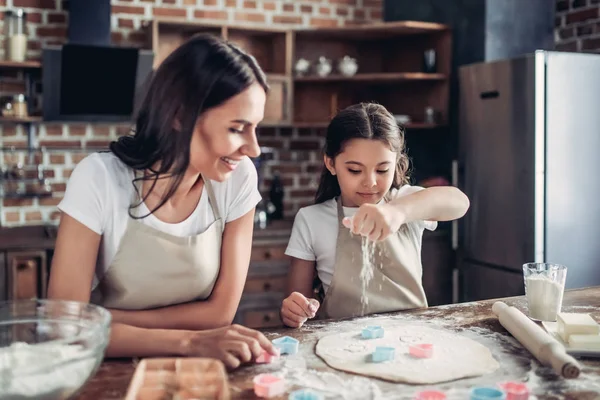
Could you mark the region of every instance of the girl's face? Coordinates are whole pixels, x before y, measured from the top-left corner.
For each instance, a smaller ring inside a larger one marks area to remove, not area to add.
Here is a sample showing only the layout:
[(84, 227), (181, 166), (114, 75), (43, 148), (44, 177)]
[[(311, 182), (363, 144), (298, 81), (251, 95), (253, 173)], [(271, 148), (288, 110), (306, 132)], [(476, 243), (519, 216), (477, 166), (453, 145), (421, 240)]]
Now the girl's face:
[(265, 90), (257, 83), (253, 83), (247, 89), (218, 106), (208, 110), (199, 117), (196, 126), (191, 142), (190, 151), (190, 172), (201, 173), (209, 179), (221, 182), (226, 180), (244, 157), (256, 157), (261, 154), (256, 135), (256, 127), (263, 118), (266, 99)]
[(385, 143), (379, 140), (363, 139), (351, 139), (345, 145), (343, 151), (333, 159), (325, 156), (325, 163), (329, 171), (337, 177), (341, 189), (342, 205), (349, 207), (358, 207), (364, 203), (377, 204), (389, 190), (393, 181), (397, 157), (397, 153), (392, 151)]

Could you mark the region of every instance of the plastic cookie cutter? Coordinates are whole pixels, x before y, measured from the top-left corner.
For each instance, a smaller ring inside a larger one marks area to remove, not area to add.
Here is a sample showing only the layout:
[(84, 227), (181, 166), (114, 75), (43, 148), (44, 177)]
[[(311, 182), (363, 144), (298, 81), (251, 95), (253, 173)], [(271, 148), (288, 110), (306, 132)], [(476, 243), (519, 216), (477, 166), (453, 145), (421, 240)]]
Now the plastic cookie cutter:
[(525, 383), (519, 382), (507, 381), (509, 382), (502, 382), (497, 385), (505, 392), (506, 396), (506, 400), (527, 400), (529, 397), (529, 389)]
[(362, 338), (365, 339), (369, 339), (382, 338), (384, 335), (384, 330), (382, 327), (378, 326), (368, 326), (362, 329)]
[(409, 354), (413, 356), (413, 357), (422, 358), (431, 358), (433, 354), (433, 345), (431, 344), (413, 344), (409, 346)]
[(282, 379), (272, 375), (266, 374), (261, 374), (254, 377), (253, 382), (255, 395), (262, 398), (269, 398), (281, 395), (285, 392), (285, 381)]
[(414, 400), (445, 400), (447, 397), (445, 393), (441, 391), (431, 390), (427, 391), (423, 391), (419, 392), (415, 395)]
[(501, 390), (496, 388), (490, 387), (475, 387), (471, 392), (470, 400), (506, 400), (506, 394)]
[(298, 340), (288, 336), (285, 336), (272, 340), (272, 342), (279, 350), (281, 355), (285, 354), (292, 355), (298, 353), (299, 342)]
[(288, 400), (324, 400), (324, 396), (321, 394), (311, 390), (307, 389), (300, 389), (302, 390), (297, 390), (289, 394)]
[(277, 349), (278, 354), (276, 355), (272, 355), (266, 351), (263, 351), (261, 355), (256, 359), (256, 363), (262, 363), (267, 364), (271, 363), (279, 358), (279, 349)]
[(377, 363), (380, 362), (390, 361), (394, 359), (395, 355), (395, 348), (393, 347), (376, 347), (374, 352), (372, 354), (372, 361)]

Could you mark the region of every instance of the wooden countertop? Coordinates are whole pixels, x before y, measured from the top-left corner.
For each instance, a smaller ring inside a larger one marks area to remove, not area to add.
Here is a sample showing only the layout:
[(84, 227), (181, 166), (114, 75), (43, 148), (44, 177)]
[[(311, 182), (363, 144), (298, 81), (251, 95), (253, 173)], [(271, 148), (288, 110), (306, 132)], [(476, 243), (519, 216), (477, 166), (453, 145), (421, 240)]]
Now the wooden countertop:
[[(581, 360), (583, 371), (579, 378), (571, 380), (559, 379), (551, 369), (541, 366), (499, 323), (490, 310), (494, 300), (483, 301), (436, 307), (420, 310), (339, 321), (312, 321), (300, 330), (282, 329), (264, 332), (271, 339), (283, 335), (289, 335), (301, 340), (300, 353), (296, 356), (281, 359), (278, 363), (267, 365), (251, 365), (238, 369), (229, 375), (232, 392), (236, 399), (255, 399), (252, 389), (251, 378), (260, 373), (285, 371), (286, 376), (306, 382), (317, 379), (327, 380), (327, 385), (330, 389), (336, 385), (343, 385), (347, 391), (350, 386), (358, 395), (361, 390), (372, 390), (375, 385), (386, 398), (411, 398), (416, 392), (434, 387), (462, 398), (468, 398), (468, 391), (474, 386), (491, 385), (504, 380), (526, 380), (533, 394), (539, 399), (591, 399), (600, 397), (600, 360)], [(367, 323), (376, 324), (378, 319), (410, 321), (428, 324), (464, 334), (486, 345), (501, 365), (499, 370), (490, 375), (431, 386), (418, 386), (388, 383), (380, 380), (360, 377), (358, 382), (353, 375), (333, 370), (314, 354), (314, 346), (320, 337), (343, 330), (358, 329)], [(135, 362), (131, 360), (105, 360), (97, 373), (76, 399), (122, 399), (127, 389), (135, 367)], [(563, 312), (583, 312), (592, 314), (596, 319), (600, 319), (600, 287), (566, 291), (563, 303)], [(507, 303), (526, 312), (526, 299), (521, 297), (502, 299)], [(367, 399), (371, 396), (366, 393), (356, 398)], [(278, 399), (287, 399), (287, 395)]]

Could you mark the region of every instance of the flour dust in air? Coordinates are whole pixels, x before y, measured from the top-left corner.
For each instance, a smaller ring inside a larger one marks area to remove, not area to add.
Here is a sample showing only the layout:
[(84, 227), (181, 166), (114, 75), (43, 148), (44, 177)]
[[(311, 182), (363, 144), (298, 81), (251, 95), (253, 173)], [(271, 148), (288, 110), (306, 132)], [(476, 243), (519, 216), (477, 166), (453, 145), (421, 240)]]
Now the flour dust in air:
[(375, 250), (376, 242), (369, 240), (367, 236), (363, 236), (361, 245), (362, 259), (362, 265), (360, 275), (361, 287), (362, 291), (361, 295), (362, 315), (364, 315), (368, 306), (367, 288), (374, 275), (374, 268)]

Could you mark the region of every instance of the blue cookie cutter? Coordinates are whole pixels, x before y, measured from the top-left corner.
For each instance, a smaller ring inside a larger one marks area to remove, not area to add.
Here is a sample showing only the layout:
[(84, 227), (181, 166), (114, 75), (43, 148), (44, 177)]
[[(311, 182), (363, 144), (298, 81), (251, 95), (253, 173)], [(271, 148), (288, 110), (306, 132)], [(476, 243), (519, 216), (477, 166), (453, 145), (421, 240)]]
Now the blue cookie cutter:
[(471, 392), (470, 400), (505, 400), (506, 396), (505, 392), (496, 388), (490, 387), (475, 387)]
[(393, 347), (376, 347), (374, 352), (372, 354), (372, 361), (376, 363), (393, 360), (395, 356), (395, 348)]
[(300, 389), (302, 390), (297, 390), (289, 394), (288, 400), (324, 400), (324, 396), (319, 393), (306, 389)]
[(292, 355), (298, 353), (299, 342), (298, 340), (288, 336), (285, 336), (272, 340), (272, 342), (280, 351), (281, 355), (285, 354)]
[(382, 338), (384, 335), (384, 330), (382, 327), (378, 326), (368, 326), (362, 329), (362, 338), (365, 339), (369, 339)]

